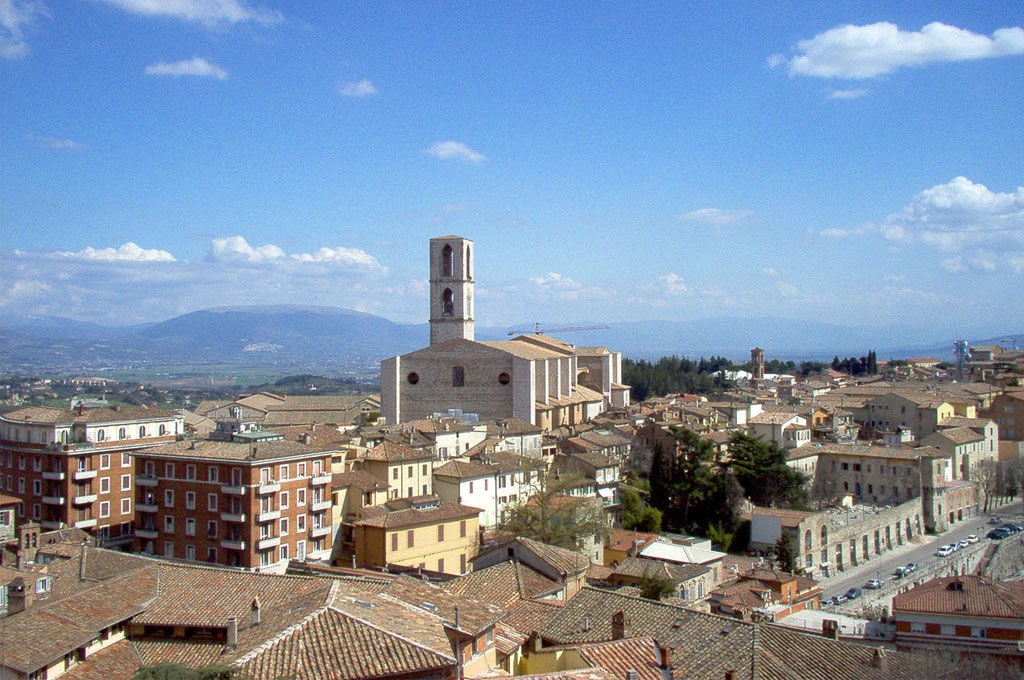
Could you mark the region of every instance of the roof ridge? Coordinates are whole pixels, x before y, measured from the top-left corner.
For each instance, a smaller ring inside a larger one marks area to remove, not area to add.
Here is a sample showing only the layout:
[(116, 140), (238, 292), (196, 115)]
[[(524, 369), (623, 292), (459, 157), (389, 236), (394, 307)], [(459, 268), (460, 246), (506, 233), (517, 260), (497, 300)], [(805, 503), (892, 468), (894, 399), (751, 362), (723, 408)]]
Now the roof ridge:
[[(326, 608), (336, 613), (394, 638), (438, 656), (455, 662), (457, 660), (454, 654), (444, 653), (430, 647), (425, 644), (410, 638), (394, 630), (382, 628), (375, 623), (360, 617), (349, 611), (337, 607), (333, 604)], [(408, 605), (420, 613), (429, 614), (426, 610), (410, 605)], [(398, 602), (403, 602), (391, 595), (388, 599)], [(378, 597), (383, 595), (383, 593), (378, 593)]]
[(273, 636), (251, 650), (233, 661), (233, 665), (240, 666), (273, 647), (296, 631), (301, 629), (308, 622), (314, 618), (321, 615), (329, 609), (327, 604), (316, 609), (304, 617), (299, 621), (283, 629)]

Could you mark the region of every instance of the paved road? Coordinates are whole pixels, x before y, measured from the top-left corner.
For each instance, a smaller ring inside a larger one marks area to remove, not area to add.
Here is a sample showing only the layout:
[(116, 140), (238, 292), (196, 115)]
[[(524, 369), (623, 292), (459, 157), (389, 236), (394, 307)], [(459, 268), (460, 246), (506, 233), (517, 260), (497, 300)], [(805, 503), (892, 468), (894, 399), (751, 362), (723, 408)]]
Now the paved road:
[(863, 588), (864, 583), (871, 578), (882, 578), (886, 584), (879, 590), (864, 590), (865, 596), (859, 601), (842, 606), (845, 611), (857, 610), (868, 604), (891, 606), (891, 600), (901, 586), (901, 580), (893, 578), (896, 568), (911, 561), (918, 562), (919, 573), (954, 559), (953, 557), (939, 557), (934, 554), (938, 547), (962, 539), (971, 534), (980, 536), (980, 544), (968, 547), (973, 550), (983, 551), (985, 545), (991, 541), (983, 536), (993, 527), (988, 523), (991, 516), (996, 515), (1007, 521), (1022, 521), (1022, 504), (1018, 501), (995, 509), (987, 514), (983, 514), (962, 523), (953, 529), (941, 535), (926, 535), (875, 558), (828, 578), (818, 578), (823, 591), (822, 600), (845, 592), (852, 587)]

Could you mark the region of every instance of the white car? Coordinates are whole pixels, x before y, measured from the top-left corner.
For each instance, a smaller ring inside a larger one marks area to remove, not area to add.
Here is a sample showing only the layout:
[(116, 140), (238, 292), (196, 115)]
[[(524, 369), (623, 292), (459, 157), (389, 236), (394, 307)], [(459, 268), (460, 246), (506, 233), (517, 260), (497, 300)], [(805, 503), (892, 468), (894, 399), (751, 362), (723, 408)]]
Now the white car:
[(948, 545), (944, 545), (937, 549), (935, 554), (938, 556), (943, 557), (947, 556), (953, 553), (954, 549)]
[(968, 544), (972, 544), (976, 543), (980, 541), (979, 536), (971, 534), (973, 535), (968, 535), (965, 540), (966, 540)]

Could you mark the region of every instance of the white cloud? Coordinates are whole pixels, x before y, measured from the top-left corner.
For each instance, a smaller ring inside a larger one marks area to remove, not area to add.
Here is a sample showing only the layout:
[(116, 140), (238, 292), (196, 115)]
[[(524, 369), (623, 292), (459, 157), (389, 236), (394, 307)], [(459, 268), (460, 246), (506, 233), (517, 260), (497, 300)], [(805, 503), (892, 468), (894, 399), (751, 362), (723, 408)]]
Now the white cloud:
[(699, 222), (712, 225), (722, 225), (734, 223), (746, 218), (754, 214), (749, 210), (726, 210), (715, 208), (702, 208), (685, 213), (679, 217), (683, 220)]
[(25, 37), (25, 27), (29, 25), (39, 16), (46, 16), (46, 10), (43, 4), (34, 0), (0, 0), (0, 57), (13, 60), (21, 58), (28, 54), (29, 47)]
[(363, 79), (355, 82), (350, 82), (341, 87), (339, 91), (343, 96), (359, 98), (378, 94), (378, 90), (369, 79)]
[(800, 41), (797, 46), (797, 55), (788, 61), (790, 74), (795, 75), (852, 79), (865, 79), (891, 73), (902, 67), (923, 65), (931, 63), (982, 59), (1009, 55), (1024, 54), (1024, 27), (999, 28), (990, 37), (937, 22), (930, 23), (917, 32), (900, 30), (896, 25), (886, 21), (868, 25), (844, 25), (825, 31), (808, 40)]
[(564, 277), (560, 274), (555, 272), (551, 272), (541, 277), (531, 277), (529, 281), (539, 288), (552, 290), (567, 291), (575, 291), (580, 290), (583, 286), (579, 283), (568, 277)]
[(243, 0), (101, 0), (106, 3), (132, 13), (147, 16), (167, 17), (196, 22), (209, 26), (250, 22), (266, 24), (278, 22), (282, 17), (278, 11), (255, 7), (251, 7)]
[(110, 247), (104, 248), (98, 248), (87, 247), (83, 250), (74, 252), (66, 251), (58, 251), (53, 254), (59, 257), (74, 259), (101, 261), (146, 262), (172, 262), (176, 259), (167, 251), (155, 249), (144, 249), (133, 242), (128, 242), (115, 249)]
[(992, 192), (986, 187), (963, 177), (958, 177), (945, 184), (935, 186), (918, 194), (908, 206), (886, 218), (881, 230), (886, 239), (899, 243), (923, 245), (952, 256), (943, 262), (944, 269), (961, 272), (966, 268), (984, 271), (994, 271), (1000, 258), (1013, 270), (1015, 258), (1024, 255), (1024, 185), (1012, 193)]
[(864, 235), (873, 231), (872, 225), (862, 225), (857, 227), (849, 228), (830, 227), (820, 230), (819, 235), (830, 238), (846, 238)]
[(44, 136), (40, 137), (30, 137), (42, 148), (56, 150), (79, 150), (84, 148), (84, 145), (71, 139)]
[(212, 261), (228, 263), (316, 263), (340, 265), (346, 268), (383, 271), (383, 268), (376, 259), (361, 249), (341, 247), (332, 248), (322, 247), (313, 253), (303, 253), (287, 254), (281, 247), (271, 244), (254, 247), (242, 236), (212, 238), (208, 260)]
[(830, 99), (844, 100), (855, 99), (868, 95), (868, 89), (838, 89), (832, 91), (829, 96)]
[(486, 160), (484, 155), (462, 143), (454, 141), (444, 141), (435, 143), (423, 151), (428, 154), (437, 158), (445, 160), (453, 159), (473, 163), (480, 163)]
[(228, 78), (228, 72), (200, 57), (194, 57), (191, 59), (168, 63), (163, 62), (145, 67), (146, 75), (171, 76), (177, 77), (182, 76), (210, 77), (220, 80)]

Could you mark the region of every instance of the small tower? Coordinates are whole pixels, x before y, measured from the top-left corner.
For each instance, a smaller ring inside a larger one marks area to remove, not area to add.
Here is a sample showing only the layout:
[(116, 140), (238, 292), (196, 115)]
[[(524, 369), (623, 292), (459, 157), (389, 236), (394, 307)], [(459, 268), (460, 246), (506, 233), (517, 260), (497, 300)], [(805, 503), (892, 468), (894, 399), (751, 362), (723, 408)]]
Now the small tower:
[(761, 386), (764, 381), (764, 371), (765, 367), (764, 354), (764, 350), (760, 348), (753, 348), (751, 351), (752, 379), (756, 385)]
[(473, 241), (456, 236), (444, 236), (430, 239), (430, 341), (432, 345), (458, 338), (474, 341), (473, 280)]

